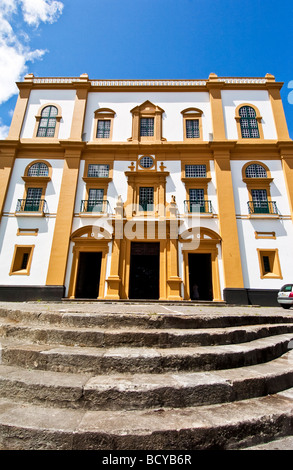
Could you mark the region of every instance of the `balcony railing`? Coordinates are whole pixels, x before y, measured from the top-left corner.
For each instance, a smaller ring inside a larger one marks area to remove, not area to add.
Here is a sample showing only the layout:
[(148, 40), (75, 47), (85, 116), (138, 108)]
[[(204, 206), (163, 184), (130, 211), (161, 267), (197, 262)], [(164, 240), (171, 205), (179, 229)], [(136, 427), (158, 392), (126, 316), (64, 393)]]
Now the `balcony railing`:
[(16, 212), (44, 212), (42, 213), (47, 212), (47, 205), (46, 200), (41, 199), (34, 199), (29, 198), (25, 199), (18, 199), (17, 203)]
[(248, 208), (249, 214), (278, 214), (278, 210), (275, 201), (249, 201), (248, 204)]
[(109, 211), (109, 204), (108, 200), (92, 199), (88, 199), (90, 200), (83, 200), (81, 201), (81, 205), (80, 212), (83, 213), (95, 212), (102, 213), (108, 213)]
[(190, 213), (212, 213), (212, 208), (211, 201), (207, 200), (185, 200), (184, 203), (184, 211)]

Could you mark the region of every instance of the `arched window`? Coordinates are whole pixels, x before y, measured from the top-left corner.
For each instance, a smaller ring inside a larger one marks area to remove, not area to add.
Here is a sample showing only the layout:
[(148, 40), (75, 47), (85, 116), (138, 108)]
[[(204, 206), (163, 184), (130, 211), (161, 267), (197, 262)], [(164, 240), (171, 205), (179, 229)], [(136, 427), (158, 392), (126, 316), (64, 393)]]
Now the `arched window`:
[(239, 109), (240, 125), (242, 138), (260, 138), (260, 135), (258, 125), (257, 117), (255, 109), (250, 106), (244, 106)]
[(58, 112), (58, 111), (57, 107), (53, 106), (49, 105), (51, 106), (46, 106), (42, 111), (37, 133), (37, 137), (54, 137), (55, 135), (55, 131)]
[(265, 178), (267, 177), (267, 173), (265, 168), (262, 166), (258, 164), (252, 164), (248, 166), (247, 166), (245, 170), (245, 176), (248, 178)]
[(28, 169), (27, 177), (28, 176), (37, 176), (35, 177), (42, 176), (48, 176), (49, 174), (49, 170), (48, 166), (44, 163), (39, 162), (34, 164)]

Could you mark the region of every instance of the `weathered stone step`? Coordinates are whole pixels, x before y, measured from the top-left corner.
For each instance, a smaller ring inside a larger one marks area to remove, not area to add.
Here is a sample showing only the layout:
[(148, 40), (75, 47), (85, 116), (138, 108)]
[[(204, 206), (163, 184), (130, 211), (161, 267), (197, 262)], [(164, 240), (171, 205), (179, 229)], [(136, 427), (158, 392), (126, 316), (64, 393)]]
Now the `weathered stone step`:
[(37, 311), (12, 310), (0, 308), (0, 318), (4, 318), (12, 320), (16, 322), (34, 323), (59, 324), (65, 327), (84, 327), (117, 328), (121, 327), (126, 328), (131, 327), (157, 329), (162, 329), (175, 328), (180, 329), (221, 328), (251, 325), (293, 323), (293, 315), (281, 313), (268, 315), (261, 313), (258, 315), (254, 313), (250, 314), (241, 314), (241, 308), (239, 308), (239, 314), (234, 314), (232, 310), (230, 314), (225, 314), (203, 313), (195, 308), (193, 314), (182, 314), (156, 313), (154, 308), (154, 313), (120, 313), (113, 308), (113, 313), (89, 312), (64, 312), (63, 309), (50, 311), (50, 305), (46, 310), (41, 307)]
[(261, 325), (253, 325), (234, 327), (201, 329), (193, 330), (189, 329), (185, 330), (181, 329), (160, 329), (156, 330), (150, 329), (129, 328), (109, 329), (94, 327), (89, 328), (81, 327), (70, 328), (65, 326), (59, 325), (20, 324), (16, 324), (10, 320), (0, 320), (0, 337), (7, 338), (14, 338), (18, 340), (25, 340), (42, 344), (52, 343), (71, 346), (108, 347), (126, 346), (139, 347), (151, 347), (153, 346), (162, 348), (177, 347), (200, 346), (241, 343), (275, 335), (293, 332), (293, 324)]
[(26, 369), (13, 366), (6, 366), (0, 365), (0, 396), (8, 398), (13, 397), (14, 401), (34, 403), (57, 407), (93, 409), (98, 410), (125, 410), (167, 407), (181, 408), (186, 407), (237, 401), (260, 396), (277, 393), (293, 386), (293, 350), (283, 356), (270, 362), (253, 366), (207, 372), (179, 372), (156, 374), (119, 374), (92, 376), (84, 374), (75, 374)]
[(10, 339), (2, 339), (2, 363), (9, 365), (19, 365), (23, 367), (64, 372), (101, 374), (121, 372), (140, 373), (160, 373), (164, 371), (194, 371), (232, 368), (266, 362), (280, 356), (288, 351), (288, 344), (293, 339), (293, 334), (288, 333), (271, 337), (234, 345), (207, 346), (172, 348), (136, 348), (132, 347), (118, 348), (101, 348), (52, 345), (42, 345), (14, 342)]
[(243, 448), (293, 434), (292, 422), (293, 414), (293, 391), (289, 390), (275, 395), (225, 404), (183, 408), (184, 409), (165, 408), (137, 411), (101, 411), (49, 408), (33, 405), (18, 404), (6, 399), (0, 399), (0, 450), (7, 450), (138, 450), (219, 450)]

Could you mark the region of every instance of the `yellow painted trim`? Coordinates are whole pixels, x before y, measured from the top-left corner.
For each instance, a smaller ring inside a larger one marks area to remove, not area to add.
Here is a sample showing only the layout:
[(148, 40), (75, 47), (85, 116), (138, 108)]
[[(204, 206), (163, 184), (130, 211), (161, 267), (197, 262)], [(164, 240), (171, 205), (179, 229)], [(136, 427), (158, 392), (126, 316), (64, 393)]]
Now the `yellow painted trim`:
[(284, 109), (280, 93), (279, 87), (274, 86), (274, 84), (268, 87), (269, 96), (274, 118), (278, 140), (291, 140), (289, 136), (288, 128), (284, 111)]
[[(62, 116), (62, 111), (60, 105), (57, 104), (53, 102), (48, 102), (40, 107), (36, 116), (35, 115), (36, 122), (35, 120), (35, 125), (33, 135), (32, 137), (38, 141), (40, 140), (49, 141), (53, 139), (57, 139), (59, 134), (60, 120), (61, 122)], [(55, 116), (56, 120), (56, 124), (55, 129), (54, 136), (50, 137), (43, 137), (37, 136), (37, 134), (39, 126), (40, 121), (42, 117), (42, 113), (44, 108), (48, 107), (49, 106), (53, 106), (57, 108), (58, 112), (57, 116)]]
[[(115, 111), (109, 108), (99, 108), (101, 109), (97, 109), (94, 113), (94, 121), (93, 138), (92, 140), (96, 142), (106, 143), (112, 140), (114, 123)], [(97, 135), (98, 121), (101, 120), (110, 120), (110, 136), (107, 138), (98, 138)]]
[[(15, 245), (14, 250), (11, 266), (10, 270), (9, 275), (24, 275), (29, 276), (31, 267), (33, 253), (35, 246), (36, 245)], [(24, 254), (28, 254), (28, 261), (26, 269), (21, 269), (22, 260)]]
[[(184, 300), (190, 300), (189, 272), (189, 262), (188, 255), (191, 253), (204, 253), (211, 254), (212, 285), (213, 291), (213, 301), (222, 301), (221, 293), (219, 273), (218, 258), (218, 250), (217, 245), (221, 243), (221, 237), (213, 231), (209, 229), (205, 228), (200, 228), (200, 244), (198, 248), (194, 250), (190, 250), (186, 249), (183, 250), (184, 276)], [(184, 242), (184, 238), (180, 237), (180, 241), (183, 243), (187, 243), (186, 241)], [(208, 236), (212, 238), (204, 238), (206, 234)], [(184, 237), (184, 234), (181, 235)]]
[(7, 139), (12, 140), (18, 140), (20, 137), (23, 124), (26, 112), (31, 90), (32, 84), (30, 85), (22, 86), (19, 91), (19, 94), (17, 100), (8, 135)]
[[(142, 105), (137, 106), (130, 111), (132, 114), (132, 136), (127, 140), (136, 143), (140, 142), (143, 143), (159, 143), (166, 140), (166, 139), (162, 137), (162, 117), (164, 110), (158, 106), (155, 105), (148, 100), (141, 104)], [(150, 117), (154, 118), (154, 136), (140, 136), (140, 119)]]
[(220, 233), (222, 240), (222, 255), (224, 272), (225, 284), (226, 288), (244, 288), (239, 242), (235, 208), (232, 178), (230, 164), (230, 156), (228, 151), (224, 152), (215, 151), (215, 168), (218, 202), (218, 213), (220, 228)]
[[(264, 137), (262, 123), (262, 118), (260, 114), (259, 109), (254, 105), (250, 103), (241, 103), (243, 104), (238, 105), (235, 111), (235, 118), (237, 126), (238, 139), (242, 141), (245, 140), (245, 141), (264, 140)], [(243, 138), (242, 136), (240, 122), (241, 116), (240, 118), (239, 112), (240, 108), (245, 107), (243, 106), (248, 106), (254, 109), (256, 114), (256, 118), (258, 125), (259, 134), (260, 138)]]
[[(283, 279), (279, 258), (278, 249), (257, 249), (258, 257), (260, 272), (260, 278), (263, 279)], [(266, 273), (264, 267), (263, 259), (264, 255), (269, 257), (270, 266), (272, 270), (272, 272), (268, 273)]]
[(75, 201), (80, 161), (80, 151), (68, 150), (65, 155), (64, 165), (56, 219), (54, 233), (52, 242), (50, 259), (48, 269), (46, 285), (64, 285), (70, 236), (71, 232)]
[[(201, 141), (203, 140), (203, 136), (202, 117), (203, 111), (197, 108), (193, 108), (191, 107), (183, 110), (181, 113), (183, 117), (183, 141), (186, 141), (192, 143), (192, 142)], [(199, 137), (197, 138), (187, 138), (186, 131), (186, 121), (191, 119), (197, 119), (199, 122)]]
[(255, 231), (255, 238), (258, 239), (276, 239), (276, 233), (273, 231), (271, 232)]
[(18, 228), (17, 231), (16, 235), (19, 236), (37, 236), (39, 231), (39, 228)]

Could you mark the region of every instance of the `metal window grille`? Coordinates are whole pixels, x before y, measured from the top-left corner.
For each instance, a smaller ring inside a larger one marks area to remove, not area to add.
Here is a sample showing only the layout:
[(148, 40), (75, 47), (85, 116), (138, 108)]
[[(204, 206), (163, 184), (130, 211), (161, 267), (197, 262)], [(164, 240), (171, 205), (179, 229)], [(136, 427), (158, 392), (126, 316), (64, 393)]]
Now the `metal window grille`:
[(140, 159), (139, 164), (144, 168), (149, 168), (153, 166), (154, 162), (154, 161), (151, 157), (147, 156), (145, 156)]
[(206, 165), (185, 165), (185, 177), (206, 177)]
[(239, 109), (240, 123), (241, 131), (243, 139), (244, 138), (258, 138), (260, 137), (259, 133), (258, 124), (256, 118), (256, 113), (254, 109), (248, 106), (244, 106)]
[(109, 177), (109, 165), (99, 164), (89, 164), (88, 167), (88, 177)]
[(267, 174), (265, 168), (260, 165), (256, 164), (252, 164), (247, 167), (245, 173), (247, 178), (263, 177), (267, 177)]
[(143, 136), (154, 136), (154, 118), (141, 118), (140, 121), (140, 135)]
[(38, 138), (39, 137), (54, 137), (55, 133), (56, 121), (56, 117), (58, 113), (57, 107), (53, 106), (46, 106), (42, 111), (41, 117), (37, 133)]
[(139, 204), (143, 211), (152, 210), (153, 210), (154, 196), (154, 188), (152, 187), (140, 187), (139, 192)]
[(48, 176), (49, 172), (49, 169), (47, 165), (43, 163), (35, 163), (29, 168), (28, 172), (28, 176)]
[(190, 201), (195, 202), (199, 202), (204, 201), (204, 190), (202, 189), (190, 189), (189, 191), (189, 195)]
[(109, 120), (98, 120), (97, 133), (97, 138), (109, 138), (110, 136), (111, 121)]
[(104, 195), (104, 190), (102, 189), (89, 189), (89, 200), (102, 200)]
[(27, 211), (39, 211), (42, 193), (42, 188), (28, 188), (25, 203), (24, 210)]
[(200, 137), (199, 132), (199, 121), (198, 119), (194, 119), (192, 120), (188, 119), (187, 121), (186, 119), (186, 137), (189, 138), (198, 138)]
[(89, 189), (88, 199), (87, 204), (86, 211), (89, 212), (102, 212), (103, 210), (103, 205), (104, 201), (103, 200), (104, 194), (104, 190), (102, 189), (98, 189), (94, 188), (96, 189)]

